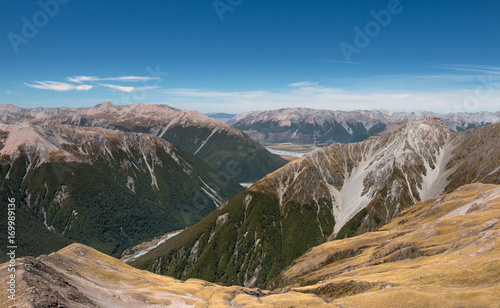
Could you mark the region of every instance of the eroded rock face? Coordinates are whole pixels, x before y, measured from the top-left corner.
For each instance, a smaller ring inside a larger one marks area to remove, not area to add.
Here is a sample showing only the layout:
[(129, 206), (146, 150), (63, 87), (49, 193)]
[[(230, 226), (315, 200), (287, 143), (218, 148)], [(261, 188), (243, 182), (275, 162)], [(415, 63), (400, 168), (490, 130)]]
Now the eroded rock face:
[[(344, 225), (363, 209), (376, 202), (380, 203), (372, 214), (372, 220), (365, 222), (365, 229), (370, 230), (377, 226), (373, 221), (374, 217), (383, 222), (387, 222), (404, 208), (414, 203), (435, 195), (443, 190), (447, 183), (447, 173), (444, 168), (450, 157), (448, 152), (453, 148), (449, 144), (450, 131), (439, 118), (430, 118), (419, 122), (412, 123), (385, 137), (369, 140), (362, 143), (342, 145), (338, 144), (312, 152), (296, 162), (268, 176), (254, 185), (251, 190), (264, 191), (278, 196), (282, 206), (291, 201), (302, 203), (324, 199), (331, 200), (333, 204), (333, 214), (336, 222), (334, 233), (338, 234)], [(433, 171), (437, 176), (430, 176)]]
[(70, 278), (65, 275), (39, 259), (28, 257), (24, 257), (20, 265), (21, 269), (21, 279), (26, 285), (26, 292), (29, 294), (21, 295), (28, 297), (22, 301), (30, 303), (34, 307), (98, 307), (95, 302), (90, 299), (69, 282)]
[(22, 153), (29, 157), (37, 160), (33, 167), (36, 167), (46, 162), (83, 162), (88, 163), (101, 159), (114, 160), (112, 152), (122, 151), (129, 154), (140, 149), (145, 153), (150, 154), (161, 148), (168, 153), (173, 153), (174, 146), (159, 138), (144, 134), (128, 133), (96, 127), (83, 127), (68, 125), (37, 125), (26, 123), (4, 126), (8, 131), (8, 136), (4, 142), (4, 146), (0, 151), (0, 155), (9, 156), (12, 163)]

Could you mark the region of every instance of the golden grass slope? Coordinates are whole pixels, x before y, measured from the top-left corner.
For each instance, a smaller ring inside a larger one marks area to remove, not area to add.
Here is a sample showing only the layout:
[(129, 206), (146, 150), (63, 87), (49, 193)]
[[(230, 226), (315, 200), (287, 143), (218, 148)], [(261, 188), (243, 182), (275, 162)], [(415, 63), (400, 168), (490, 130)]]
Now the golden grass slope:
[(479, 184), (470, 184), (462, 187), (447, 195), (416, 204), (403, 212), (380, 230), (344, 240), (329, 242), (314, 248), (298, 259), (277, 278), (272, 282), (272, 286), (277, 287), (276, 291), (283, 290), (315, 294), (344, 307), (500, 307), (500, 186)]
[[(239, 287), (226, 287), (191, 278), (185, 282), (171, 278), (136, 269), (116, 259), (98, 252), (92, 248), (79, 244), (74, 244), (50, 255), (37, 258), (25, 258), (17, 259), (17, 268), (16, 272), (17, 290), (15, 302), (9, 300), (5, 286), (0, 290), (0, 307), (69, 307), (73, 308), (86, 307), (224, 307), (338, 307), (314, 295), (295, 292), (271, 295), (269, 291)], [(7, 263), (0, 265), (0, 284), (6, 286), (8, 281)]]

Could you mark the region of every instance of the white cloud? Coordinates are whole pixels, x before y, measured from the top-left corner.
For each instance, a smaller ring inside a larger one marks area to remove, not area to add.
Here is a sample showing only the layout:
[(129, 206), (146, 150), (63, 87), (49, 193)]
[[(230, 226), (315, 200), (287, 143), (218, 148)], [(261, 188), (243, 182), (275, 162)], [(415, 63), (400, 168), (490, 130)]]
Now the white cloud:
[(82, 91), (87, 91), (93, 88), (93, 86), (84, 84), (76, 86), (68, 83), (57, 82), (53, 81), (34, 81), (34, 84), (27, 83), (25, 82), (24, 84), (29, 87), (39, 89), (48, 90), (59, 91), (61, 92), (73, 90)]
[(133, 82), (141, 82), (145, 81), (156, 80), (160, 79), (159, 77), (155, 77), (139, 76), (124, 76), (120, 77), (104, 78), (102, 79), (104, 80), (114, 81)]
[[(66, 77), (67, 82), (45, 81), (35, 81), (31, 83), (23, 83), (27, 86), (32, 88), (57, 91), (71, 91), (69, 90), (86, 91), (101, 86), (128, 93), (130, 93), (135, 90), (153, 90), (160, 87), (156, 85), (149, 86), (146, 82), (148, 81), (162, 79), (158, 77), (138, 76), (124, 76), (103, 78), (95, 76), (75, 76), (73, 77)], [(139, 87), (116, 85), (115, 84), (101, 83), (103, 81), (128, 82), (126, 83), (135, 82), (144, 82), (143, 86)]]
[(107, 87), (113, 89), (114, 89), (128, 93), (132, 92), (134, 89), (134, 87), (127, 87), (115, 85), (109, 84), (98, 84), (101, 86)]
[(27, 83), (25, 82), (24, 84), (29, 87), (39, 89), (49, 90), (60, 91), (67, 91), (75, 89), (75, 86), (67, 83), (58, 82), (50, 81), (35, 81), (34, 84)]
[(98, 79), (98, 77), (90, 76), (76, 76), (74, 77), (67, 77), (66, 79), (71, 82), (78, 83), (86, 82), (90, 82), (94, 81)]
[(93, 86), (89, 85), (81, 84), (83, 85), (80, 85), (76, 86), (76, 90), (81, 91), (87, 91), (93, 88)]
[(290, 87), (301, 87), (312, 86), (316, 86), (317, 84), (318, 83), (307, 81), (303, 81), (305, 82), (300, 82), (289, 84)]

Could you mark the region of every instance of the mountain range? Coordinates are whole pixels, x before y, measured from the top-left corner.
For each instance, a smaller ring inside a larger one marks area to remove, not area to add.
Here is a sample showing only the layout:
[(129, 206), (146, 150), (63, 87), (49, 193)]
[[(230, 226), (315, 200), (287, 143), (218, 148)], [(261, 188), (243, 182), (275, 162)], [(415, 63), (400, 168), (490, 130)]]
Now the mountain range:
[(220, 207), (198, 223), (132, 262), (132, 265), (158, 273), (184, 279), (194, 277), (225, 284), (262, 287), (277, 276), (298, 257), (311, 248), (329, 240), (346, 238), (373, 231), (389, 222), (401, 212), (416, 203), (453, 191), (463, 185), (471, 183), (500, 183), (500, 123), (455, 133), (438, 117), (431, 116), (422, 120), (411, 122), (381, 137), (373, 137), (363, 142), (347, 144), (335, 144), (314, 151), (268, 175), (240, 194), (224, 203)]
[[(500, 125), (491, 113), (469, 115), (470, 124), (424, 113), (413, 113), (414, 118), (379, 111), (367, 112), (389, 118), (376, 136), (363, 135), (364, 141), (353, 143), (337, 142), (317, 149), (287, 164), (238, 129), (194, 111), (184, 111), (164, 105), (137, 104), (121, 106), (106, 103), (86, 108), (47, 108), (27, 109), (0, 104), (0, 199), (15, 198), (17, 251), (19, 304), (24, 307), (67, 306), (71, 307), (162, 306), (250, 306), (269, 305), (323, 307), (365, 306), (384, 307), (389, 303), (409, 306), (459, 304), (491, 306), (497, 301), (498, 221), (499, 187), (492, 184), (500, 184)], [(140, 271), (117, 260), (124, 250), (182, 228), (128, 262)], [(7, 227), (7, 210), (0, 214), (0, 223)], [(239, 185), (242, 181), (255, 182), (245, 190)], [(0, 301), (5, 305), (8, 292), (2, 291)], [(0, 265), (0, 273), (8, 270), (8, 263)], [(7, 261), (8, 257), (2, 249), (0, 260)], [(282, 119), (284, 124), (293, 123), (288, 116)], [(365, 129), (370, 125), (356, 118)]]
[(227, 123), (243, 131), (255, 140), (264, 143), (284, 143), (289, 142), (310, 144), (327, 145), (338, 142), (343, 143), (364, 141), (369, 137), (386, 134), (412, 121), (422, 120), (427, 117), (434, 116), (440, 117), (449, 128), (455, 132), (500, 122), (500, 112), (455, 113), (443, 114), (431, 112), (394, 112), (383, 110), (367, 110), (345, 111), (320, 110), (304, 108), (285, 108), (285, 109), (258, 111), (239, 114), (228, 120)]
[(118, 106), (108, 103), (104, 103), (92, 107), (71, 109), (66, 107), (50, 108), (25, 109), (11, 105), (0, 105), (0, 123), (9, 124), (25, 122), (38, 125), (43, 124), (51, 124), (56, 125), (63, 124), (77, 126), (105, 128), (129, 132), (148, 133), (164, 139), (190, 152), (203, 160), (218, 170), (218, 176), (221, 182), (232, 180), (240, 182), (253, 182), (287, 163), (280, 157), (269, 152), (259, 144), (237, 129), (195, 111), (185, 111), (165, 105), (156, 105), (140, 103)]
[[(75, 241), (86, 244), (113, 256), (120, 256), (123, 250), (168, 232), (185, 228), (206, 216), (224, 201), (241, 191), (240, 181), (253, 181), (284, 165), (286, 161), (268, 151), (240, 131), (194, 111), (184, 111), (163, 105), (135, 104), (121, 107), (106, 103), (92, 107), (71, 109), (65, 107), (26, 109), (11, 105), (0, 105), (0, 198), (16, 198), (18, 210), (17, 222), (27, 228), (18, 229), (19, 256), (36, 255), (53, 252)], [(7, 226), (7, 212), (1, 212), (0, 217), (3, 226)], [(1, 254), (0, 260), (7, 260), (7, 255)], [(175, 140), (176, 145), (164, 139)]]

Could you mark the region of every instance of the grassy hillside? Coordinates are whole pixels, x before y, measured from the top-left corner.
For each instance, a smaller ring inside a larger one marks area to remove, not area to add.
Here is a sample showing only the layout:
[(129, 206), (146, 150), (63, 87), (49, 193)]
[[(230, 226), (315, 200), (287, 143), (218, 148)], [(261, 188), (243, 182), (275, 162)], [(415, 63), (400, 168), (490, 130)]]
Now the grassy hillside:
[(318, 295), (328, 301), (350, 307), (499, 307), (500, 299), (500, 186), (494, 185), (474, 184), (461, 187), (452, 193), (419, 203), (404, 211), (389, 224), (374, 232), (367, 233), (356, 237), (327, 243), (319, 246), (300, 257), (268, 286), (278, 293), (282, 290)]

